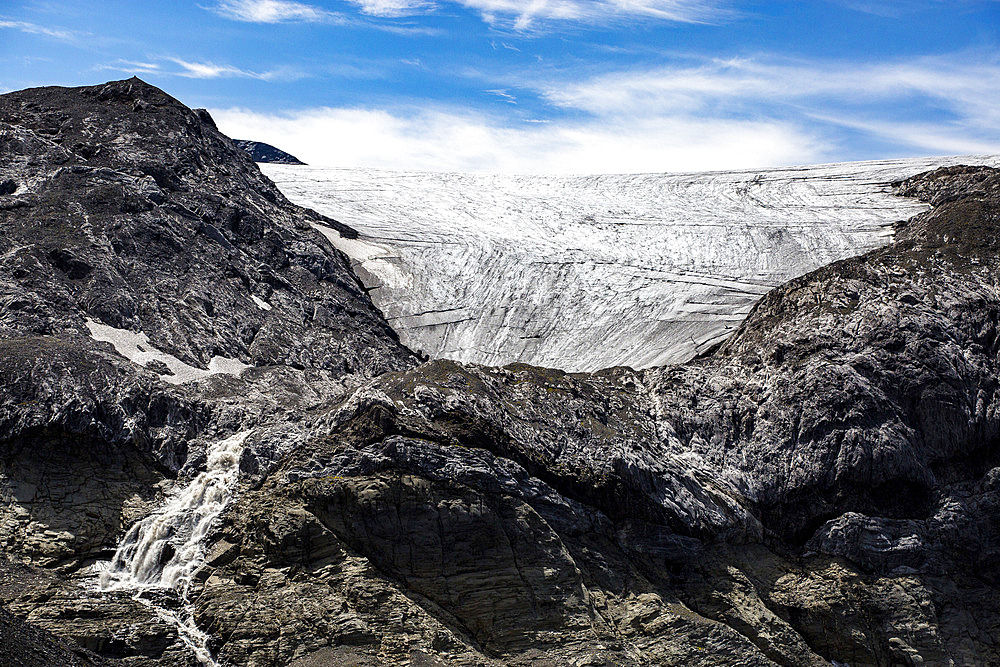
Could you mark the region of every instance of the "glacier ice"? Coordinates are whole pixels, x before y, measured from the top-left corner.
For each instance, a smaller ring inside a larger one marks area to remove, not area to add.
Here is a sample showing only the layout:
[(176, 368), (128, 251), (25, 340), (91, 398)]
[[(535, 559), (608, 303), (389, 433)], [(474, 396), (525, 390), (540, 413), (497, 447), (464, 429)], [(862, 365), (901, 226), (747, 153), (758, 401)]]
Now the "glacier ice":
[(620, 365), (642, 368), (685, 361), (730, 336), (762, 294), (789, 279), (836, 260), (859, 254), (889, 242), (893, 224), (925, 209), (919, 201), (893, 196), (891, 182), (947, 164), (997, 164), (1000, 157), (964, 157), (845, 163), (796, 168), (690, 174), (652, 174), (561, 177), (403, 172), (262, 164), (261, 168), (289, 198), (357, 228), (360, 239), (345, 240), (330, 228), (316, 227), (349, 256), (377, 304), (406, 344), (433, 357), (493, 365), (521, 362), (579, 372)]

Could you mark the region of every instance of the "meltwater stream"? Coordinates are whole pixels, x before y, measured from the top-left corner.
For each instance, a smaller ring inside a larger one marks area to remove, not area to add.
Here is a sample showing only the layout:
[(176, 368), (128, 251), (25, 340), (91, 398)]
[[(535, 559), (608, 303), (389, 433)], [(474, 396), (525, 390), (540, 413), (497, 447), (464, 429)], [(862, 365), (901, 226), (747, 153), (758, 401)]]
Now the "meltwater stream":
[[(134, 599), (150, 607), (165, 621), (177, 627), (179, 635), (203, 665), (217, 665), (207, 647), (208, 635), (197, 628), (188, 598), (192, 576), (204, 564), (205, 553), (203, 540), (215, 521), (232, 497), (238, 477), (239, 460), (249, 431), (243, 431), (209, 446), (206, 470), (197, 475), (188, 485), (171, 493), (163, 507), (135, 524), (123, 538), (109, 566), (100, 576), (100, 589), (134, 591)], [(159, 606), (143, 594), (158, 590), (175, 592), (180, 598), (181, 608), (177, 611)]]

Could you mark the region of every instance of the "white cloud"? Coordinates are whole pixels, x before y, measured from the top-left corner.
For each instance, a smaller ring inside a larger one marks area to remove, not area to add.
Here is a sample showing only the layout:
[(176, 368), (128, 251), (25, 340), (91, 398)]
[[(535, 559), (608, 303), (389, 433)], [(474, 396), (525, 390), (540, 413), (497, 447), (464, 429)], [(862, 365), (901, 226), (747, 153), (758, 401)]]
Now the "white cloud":
[[(403, 35), (437, 35), (441, 32), (434, 28), (364, 20), (325, 9), (315, 5), (284, 0), (222, 0), (209, 9), (226, 18), (245, 22), (270, 24), (296, 22), (362, 26)], [(398, 17), (432, 10), (434, 6), (430, 0), (347, 0), (359, 7), (363, 13), (376, 17)]]
[(222, 16), (239, 21), (261, 23), (274, 23), (295, 21), (312, 22), (325, 22), (338, 19), (338, 15), (317, 6), (288, 0), (223, 0), (212, 9)]
[[(536, 84), (546, 99), (558, 107), (584, 111), (595, 116), (636, 117), (691, 115), (718, 117), (748, 115), (818, 120), (868, 132), (894, 144), (952, 153), (968, 152), (971, 148), (994, 150), (1000, 143), (1000, 60), (978, 54), (963, 54), (946, 57), (920, 58), (905, 62), (869, 64), (847, 63), (779, 62), (764, 60), (715, 61), (696, 66), (665, 68), (636, 72), (605, 74), (577, 82)], [(935, 123), (908, 121), (911, 106), (941, 119)]]
[(175, 63), (179, 68), (167, 68), (160, 62), (140, 62), (121, 59), (110, 64), (101, 66), (100, 69), (111, 70), (129, 73), (148, 73), (197, 79), (238, 78), (249, 78), (267, 81), (285, 81), (303, 78), (304, 74), (292, 68), (279, 68), (261, 72), (243, 69), (232, 65), (207, 62), (191, 61), (174, 57), (164, 58), (167, 63)]
[(163, 73), (160, 64), (152, 62), (133, 61), (120, 59), (111, 64), (98, 66), (97, 69), (119, 71), (133, 73)]
[(547, 98), (557, 105), (601, 113), (627, 108), (640, 108), (646, 113), (700, 108), (726, 100), (754, 100), (785, 101), (827, 97), (856, 102), (913, 95), (937, 98), (951, 105), (977, 109), (982, 113), (992, 113), (1000, 100), (1000, 63), (953, 57), (949, 58), (925, 58), (907, 62), (870, 65), (854, 63), (773, 62), (749, 60), (714, 61), (700, 66), (663, 68), (628, 73), (614, 72), (567, 85), (560, 83), (540, 86)]
[[(368, 15), (383, 17), (398, 17), (433, 11), (441, 4), (450, 3), (478, 11), (487, 23), (509, 25), (518, 30), (526, 30), (538, 22), (571, 21), (590, 23), (602, 23), (629, 17), (638, 17), (681, 22), (698, 22), (715, 19), (724, 14), (721, 5), (725, 0), (436, 0), (349, 0)], [(314, 5), (284, 0), (223, 0), (212, 7), (215, 12), (228, 18), (247, 22), (274, 23), (289, 21), (324, 22), (343, 19), (339, 15)]]
[(240, 109), (212, 110), (219, 127), (230, 136), (266, 141), (299, 157), (310, 164), (409, 170), (479, 171), (518, 173), (590, 173), (679, 171), (766, 166), (813, 162), (821, 158), (826, 148), (821, 139), (789, 123), (685, 118), (651, 118), (640, 121), (610, 122), (605, 119), (571, 123), (527, 123), (511, 126), (483, 116), (452, 110), (429, 110), (407, 113), (370, 109), (324, 108), (280, 115), (256, 113)]
[(510, 104), (517, 104), (517, 97), (511, 94), (505, 89), (489, 89), (489, 90), (482, 91), (486, 93), (497, 97)]
[(72, 41), (76, 39), (76, 35), (72, 32), (67, 30), (50, 28), (29, 22), (19, 21), (13, 21), (0, 19), (0, 29), (14, 29), (29, 34), (34, 34), (41, 35), (67, 41)]
[(858, 130), (914, 148), (923, 154), (940, 155), (1000, 155), (1000, 133), (995, 131), (990, 135), (982, 133), (981, 129), (968, 123), (945, 123), (936, 125), (924, 122), (895, 122), (883, 120), (868, 120), (856, 118), (849, 115), (829, 116), (814, 114), (815, 119)]
[(719, 1), (701, 0), (454, 0), (460, 4), (480, 11), (488, 22), (496, 23), (506, 19), (513, 19), (514, 28), (524, 30), (538, 20), (601, 23), (623, 17), (642, 17), (679, 22), (701, 22), (719, 17), (722, 12)]
[(125, 66), (129, 66), (149, 71), (160, 71), (160, 65), (156, 63), (136, 61), (121, 60), (120, 63)]
[(187, 61), (177, 58), (171, 58), (170, 60), (183, 68), (179, 75), (191, 78), (205, 79), (234, 77), (257, 78), (262, 78), (258, 74), (229, 65), (220, 65), (208, 62), (195, 62)]
[(358, 5), (364, 13), (372, 16), (391, 17), (406, 16), (432, 9), (433, 5), (429, 2), (424, 2), (420, 0), (349, 0), (354, 4)]
[[(861, 131), (894, 156), (937, 154), (1000, 153), (1000, 59), (969, 53), (897, 63), (868, 64), (765, 60), (706, 61), (699, 65), (634, 72), (614, 72), (575, 81), (497, 81), (483, 92), (531, 111), (536, 117), (528, 121), (515, 112), (473, 113), (459, 106), (406, 109), (329, 108), (270, 115), (235, 109), (214, 111), (221, 128), (230, 135), (270, 142), (313, 164), (404, 169), (494, 171), (532, 173), (588, 173), (703, 170), (782, 166), (843, 159), (842, 146), (859, 143), (849, 137)], [(532, 109), (532, 99), (541, 99), (542, 109)]]
[(951, 10), (961, 11), (972, 6), (988, 4), (999, 0), (831, 0), (834, 2), (856, 11), (886, 18), (898, 19), (910, 14), (947, 4)]

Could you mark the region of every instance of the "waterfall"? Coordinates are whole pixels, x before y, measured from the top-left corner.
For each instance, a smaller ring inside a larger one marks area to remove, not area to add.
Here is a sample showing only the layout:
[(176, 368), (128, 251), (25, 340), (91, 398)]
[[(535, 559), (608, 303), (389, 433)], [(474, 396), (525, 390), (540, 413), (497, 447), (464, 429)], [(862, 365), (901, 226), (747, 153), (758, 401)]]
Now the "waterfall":
[[(200, 473), (186, 486), (173, 492), (161, 508), (132, 526), (120, 543), (110, 564), (100, 575), (100, 589), (105, 590), (130, 590), (136, 592), (135, 599), (152, 608), (161, 618), (177, 627), (180, 637), (192, 650), (201, 664), (217, 665), (206, 647), (208, 636), (195, 625), (188, 597), (192, 576), (204, 564), (205, 553), (202, 541), (233, 495), (238, 477), (239, 460), (249, 431), (244, 431), (212, 445), (208, 448), (206, 470)], [(182, 603), (182, 613), (158, 606), (142, 595), (152, 590), (176, 591)]]

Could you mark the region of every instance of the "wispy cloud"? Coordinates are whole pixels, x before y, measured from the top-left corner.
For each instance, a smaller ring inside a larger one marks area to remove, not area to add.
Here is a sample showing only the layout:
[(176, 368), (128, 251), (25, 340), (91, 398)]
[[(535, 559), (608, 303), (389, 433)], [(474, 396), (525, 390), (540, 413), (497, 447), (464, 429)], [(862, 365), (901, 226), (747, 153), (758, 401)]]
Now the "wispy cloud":
[(340, 15), (317, 6), (288, 0), (223, 0), (212, 7), (213, 11), (224, 17), (239, 21), (259, 23), (304, 22), (335, 22), (340, 19)]
[(418, 0), (347, 0), (373, 18), (364, 18), (331, 11), (315, 5), (283, 0), (223, 0), (208, 8), (222, 17), (243, 22), (267, 24), (290, 23), (311, 23), (345, 25), (379, 30), (396, 34), (412, 36), (418, 35), (431, 36), (440, 34), (439, 29), (422, 26), (380, 21), (376, 19), (408, 16), (432, 10), (434, 6), (430, 1)]
[(386, 17), (393, 17), (408, 16), (433, 9), (434, 5), (430, 2), (425, 2), (421, 0), (349, 0), (354, 4), (358, 6), (363, 13), (373, 16)]
[(962, 57), (915, 59), (903, 62), (870, 64), (853, 62), (833, 63), (763, 59), (712, 60), (695, 66), (660, 68), (629, 72), (613, 72), (567, 85), (564, 81), (548, 87), (544, 92), (554, 103), (600, 113), (621, 107), (664, 110), (700, 107), (724, 98), (784, 100), (823, 96), (851, 96), (855, 98), (885, 98), (915, 93), (959, 101), (987, 108), (992, 106), (1000, 92), (1000, 62)]
[(76, 33), (65, 29), (52, 28), (29, 22), (8, 20), (0, 18), (0, 29), (14, 29), (29, 34), (41, 35), (65, 41), (74, 41), (77, 37)]
[(861, 131), (870, 135), (886, 138), (903, 145), (914, 148), (918, 153), (934, 155), (1000, 155), (1000, 133), (994, 132), (990, 135), (982, 132), (978, 128), (967, 122), (953, 122), (936, 124), (914, 121), (893, 121), (882, 119), (868, 119), (855, 117), (849, 114), (827, 115), (818, 113), (809, 115), (817, 120)]
[(113, 63), (99, 66), (96, 69), (126, 72), (135, 74), (144, 73), (163, 73), (160, 64), (151, 62), (132, 61), (123, 59), (119, 59)]
[(230, 65), (205, 62), (188, 61), (178, 58), (168, 59), (182, 68), (178, 75), (190, 78), (204, 79), (225, 78), (254, 78), (263, 79), (264, 75)]
[[(776, 61), (772, 59), (714, 60), (694, 66), (659, 68), (636, 72), (612, 72), (576, 82), (560, 81), (536, 85), (543, 96), (554, 105), (603, 117), (641, 117), (689, 115), (794, 117), (820, 119), (876, 134), (895, 143), (959, 152), (974, 147), (1000, 149), (1000, 59), (982, 54), (962, 54), (945, 57), (930, 57), (883, 63)], [(931, 108), (941, 122), (904, 127), (909, 107)], [(915, 141), (922, 134), (935, 137), (934, 141)], [(896, 109), (890, 118), (885, 118), (887, 104)]]
[(856, 11), (886, 18), (892, 18), (897, 19), (913, 13), (935, 8), (946, 4), (951, 8), (960, 11), (978, 5), (986, 5), (997, 2), (997, 0), (894, 0), (890, 1), (882, 0), (831, 0), (834, 2)]
[[(401, 17), (434, 11), (444, 4), (458, 5), (478, 12), (487, 23), (522, 30), (532, 28), (539, 23), (567, 21), (586, 23), (600, 23), (627, 18), (643, 18), (679, 22), (702, 22), (716, 19), (728, 13), (723, 8), (725, 0), (416, 0), (348, 0), (365, 14), (377, 17)], [(343, 16), (315, 5), (285, 0), (222, 0), (212, 8), (218, 15), (241, 21), (263, 23), (274, 23), (294, 21), (317, 22), (342, 21)]]
[(159, 62), (150, 62), (121, 60), (99, 67), (103, 69), (132, 73), (147, 73), (196, 79), (247, 78), (265, 81), (290, 81), (305, 78), (305, 74), (298, 70), (286, 67), (259, 72), (241, 68), (227, 64), (222, 64), (205, 61), (193, 61), (175, 57), (168, 57)]
[(622, 18), (647, 18), (677, 22), (704, 22), (720, 18), (725, 12), (720, 1), (704, 0), (453, 0), (459, 4), (479, 11), (487, 22), (494, 24), (512, 23), (514, 29), (525, 30), (539, 21), (570, 21), (588, 23), (601, 23)]
[(504, 101), (510, 104), (516, 104), (517, 100), (516, 96), (512, 95), (505, 89), (492, 89), (483, 91), (486, 93), (500, 98)]

